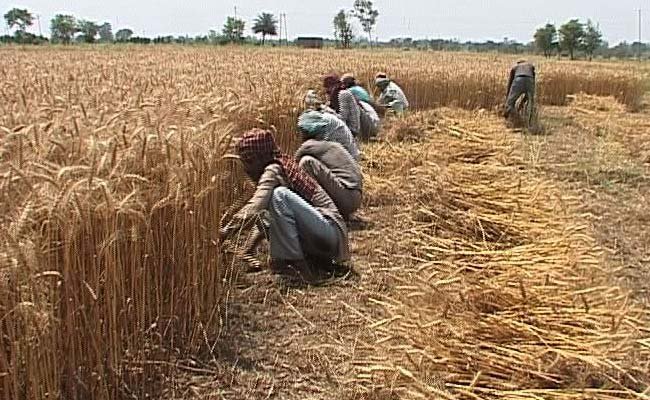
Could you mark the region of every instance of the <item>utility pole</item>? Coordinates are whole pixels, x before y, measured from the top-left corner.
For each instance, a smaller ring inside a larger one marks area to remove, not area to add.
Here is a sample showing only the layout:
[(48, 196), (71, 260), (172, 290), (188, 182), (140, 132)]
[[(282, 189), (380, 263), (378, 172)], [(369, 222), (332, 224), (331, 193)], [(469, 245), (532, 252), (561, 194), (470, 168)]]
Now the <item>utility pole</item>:
[(282, 26), (283, 28), (282, 21), (282, 13), (278, 13), (279, 17), (279, 46), (281, 46), (282, 32)]
[(43, 37), (42, 36), (42, 31), (41, 27), (40, 14), (36, 14), (38, 25), (39, 32), (39, 36)]
[(285, 14), (283, 13), (279, 13), (279, 44), (280, 48), (282, 45), (282, 41), (285, 28), (286, 30), (286, 25)]
[(642, 10), (640, 7), (638, 10), (638, 58), (639, 62), (641, 60), (642, 40)]
[(288, 48), (289, 46), (289, 34), (287, 28), (287, 14), (285, 13), (281, 14), (284, 16), (284, 40), (286, 41), (287, 45)]
[(235, 4), (234, 9), (234, 18), (237, 19), (237, 7)]

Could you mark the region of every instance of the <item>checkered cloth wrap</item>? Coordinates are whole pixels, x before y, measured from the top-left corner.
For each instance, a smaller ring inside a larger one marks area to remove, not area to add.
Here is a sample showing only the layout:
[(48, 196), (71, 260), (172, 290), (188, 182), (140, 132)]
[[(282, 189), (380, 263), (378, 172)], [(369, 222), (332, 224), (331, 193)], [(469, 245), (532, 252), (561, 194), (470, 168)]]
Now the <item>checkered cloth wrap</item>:
[[(245, 134), (238, 143), (237, 150), (239, 156), (243, 163), (249, 166), (255, 166), (262, 170), (272, 163), (277, 163), (282, 167), (286, 180), (287, 178), (289, 188), (311, 203), (314, 196), (318, 188), (318, 183), (308, 174), (291, 158), (286, 155), (281, 153), (275, 142), (271, 132), (260, 129), (253, 129)], [(262, 175), (261, 171), (258, 176)]]

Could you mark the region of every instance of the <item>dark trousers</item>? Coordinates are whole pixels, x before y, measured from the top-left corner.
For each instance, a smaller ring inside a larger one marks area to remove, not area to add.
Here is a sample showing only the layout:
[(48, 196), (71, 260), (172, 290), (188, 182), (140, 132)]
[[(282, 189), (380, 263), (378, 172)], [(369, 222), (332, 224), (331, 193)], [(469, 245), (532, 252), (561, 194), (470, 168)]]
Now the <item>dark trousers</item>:
[(535, 99), (535, 78), (524, 76), (519, 76), (514, 79), (506, 103), (506, 116), (509, 116), (515, 109), (517, 100), (522, 96), (526, 96), (527, 104), (527, 119), (530, 124), (533, 115)]

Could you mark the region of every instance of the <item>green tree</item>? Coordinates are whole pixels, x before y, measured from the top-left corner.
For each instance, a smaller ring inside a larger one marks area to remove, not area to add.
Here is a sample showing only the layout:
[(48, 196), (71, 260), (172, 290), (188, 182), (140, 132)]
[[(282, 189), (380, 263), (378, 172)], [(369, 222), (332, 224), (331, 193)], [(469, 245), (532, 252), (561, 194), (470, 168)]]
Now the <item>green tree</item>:
[(94, 43), (100, 28), (95, 22), (86, 20), (78, 20), (78, 30), (81, 34), (81, 40), (86, 43)]
[(342, 8), (335, 17), (333, 21), (334, 29), (334, 34), (336, 39), (340, 44), (344, 48), (349, 48), (352, 40), (353, 36), (352, 26), (348, 18), (348, 14)]
[(13, 8), (4, 15), (4, 18), (9, 28), (18, 27), (18, 32), (25, 33), (27, 28), (33, 24), (34, 18), (32, 14), (26, 9)]
[(602, 34), (598, 27), (599, 26), (594, 25), (591, 20), (588, 20), (585, 29), (583, 40), (583, 48), (589, 59), (591, 61), (593, 57), (595, 51), (600, 48), (603, 42), (602, 38)]
[(544, 56), (548, 58), (552, 55), (553, 51), (557, 44), (557, 32), (556, 27), (552, 24), (548, 23), (543, 27), (538, 29), (534, 36), (534, 40), (535, 46), (539, 51), (543, 52)]
[(243, 33), (245, 29), (245, 23), (243, 20), (232, 17), (228, 17), (225, 23), (222, 31), (224, 36), (231, 42), (241, 42), (243, 39)]
[(373, 8), (373, 2), (370, 0), (355, 0), (354, 5), (354, 9), (353, 14), (359, 21), (362, 26), (364, 32), (368, 34), (370, 44), (372, 47), (372, 38), (371, 34), (373, 29), (376, 24), (379, 13), (376, 9)]
[(115, 37), (116, 41), (119, 42), (127, 42), (130, 40), (134, 33), (131, 29), (125, 28), (127, 29), (121, 29), (116, 32)]
[(74, 34), (78, 32), (78, 26), (75, 18), (71, 15), (67, 15), (57, 14), (51, 21), (51, 32), (52, 40), (56, 42), (60, 42), (66, 44), (70, 44)]
[(274, 15), (269, 13), (262, 13), (254, 20), (254, 24), (251, 30), (256, 34), (262, 34), (262, 45), (266, 44), (265, 43), (265, 39), (267, 35), (273, 36), (277, 36), (277, 26), (278, 22)]
[(99, 41), (103, 43), (110, 43), (114, 41), (114, 36), (112, 30), (112, 26), (110, 23), (106, 22), (99, 26), (98, 32), (99, 36)]
[(575, 51), (580, 48), (585, 33), (583, 24), (577, 19), (572, 19), (560, 27), (559, 31), (560, 41), (560, 47), (564, 50), (569, 52), (570, 58), (571, 60), (575, 59)]

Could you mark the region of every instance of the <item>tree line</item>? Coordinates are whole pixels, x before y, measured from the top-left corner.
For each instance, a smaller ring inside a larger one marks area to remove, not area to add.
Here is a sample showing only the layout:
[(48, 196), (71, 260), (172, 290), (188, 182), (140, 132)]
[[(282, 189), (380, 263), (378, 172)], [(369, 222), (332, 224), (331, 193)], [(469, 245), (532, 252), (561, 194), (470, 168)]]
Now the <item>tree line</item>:
[[(364, 46), (398, 47), (407, 49), (512, 53), (512, 54), (536, 52), (547, 57), (565, 55), (572, 59), (582, 55), (590, 60), (595, 56), (625, 58), (650, 53), (649, 45), (635, 42), (631, 44), (623, 42), (611, 48), (604, 40), (598, 25), (589, 20), (585, 23), (577, 19), (571, 19), (557, 28), (554, 24), (548, 23), (536, 30), (530, 43), (521, 43), (505, 39), (501, 42), (487, 41), (478, 43), (439, 39), (427, 40), (415, 40), (411, 38), (394, 38), (386, 42), (373, 41), (372, 34), (380, 14), (371, 0), (355, 0), (350, 10), (342, 9), (335, 14), (332, 22), (333, 26), (334, 40), (326, 39), (324, 44), (348, 49), (353, 45)], [(233, 43), (241, 44), (245, 43), (266, 44), (268, 37), (278, 36), (278, 19), (272, 13), (262, 12), (254, 20), (250, 29), (253, 34), (261, 36), (259, 42), (253, 37), (245, 36), (246, 22), (240, 18), (228, 16), (220, 31), (210, 30), (207, 35), (200, 35), (195, 37), (183, 36), (159, 36), (153, 39), (145, 37), (136, 36), (132, 29), (123, 28), (114, 33), (112, 25), (108, 22), (101, 23), (64, 14), (56, 14), (50, 22), (50, 39), (27, 32), (28, 27), (33, 26), (35, 18), (28, 9), (13, 8), (3, 15), (8, 27), (15, 30), (12, 36), (6, 35), (0, 37), (0, 42), (9, 43), (31, 44), (58, 43), (66, 44), (77, 43), (112, 43), (165, 44), (169, 43), (186, 44), (212, 44), (217, 45)], [(353, 24), (356, 19), (367, 38), (355, 37)]]
[[(8, 11), (4, 16), (7, 26), (15, 31), (13, 36), (5, 35), (0, 38), (2, 42), (25, 44), (37, 44), (49, 42), (65, 44), (78, 43), (200, 43), (222, 44), (251, 42), (250, 38), (245, 37), (246, 23), (243, 19), (228, 15), (220, 33), (213, 29), (205, 36), (197, 36), (193, 38), (186, 36), (160, 36), (153, 39), (134, 36), (134, 31), (128, 28), (120, 29), (114, 35), (112, 25), (108, 22), (101, 23), (84, 19), (78, 19), (72, 15), (62, 14), (55, 15), (50, 22), (50, 40), (42, 36), (37, 36), (27, 32), (27, 28), (33, 25), (34, 17), (30, 10), (15, 8)], [(352, 28), (347, 17), (354, 15), (360, 22), (371, 42), (371, 34), (379, 14), (370, 0), (355, 0), (352, 13), (348, 14), (342, 10), (343, 19), (339, 25), (342, 29), (341, 33), (346, 39), (345, 44), (348, 48), (352, 39)], [(261, 12), (253, 22), (251, 30), (254, 34), (261, 36), (261, 44), (264, 45), (267, 37), (278, 36), (278, 19), (271, 13)]]
[(34, 21), (34, 17), (32, 13), (25, 9), (14, 8), (8, 11), (4, 16), (5, 21), (10, 29), (16, 29), (13, 36), (3, 36), (1, 41), (22, 44), (38, 44), (47, 42), (69, 44), (73, 42), (92, 43), (100, 42), (102, 43), (125, 42), (141, 42), (143, 38), (138, 38), (134, 37), (134, 32), (130, 29), (120, 29), (114, 35), (111, 23), (106, 22), (102, 23), (83, 19), (78, 19), (71, 15), (59, 14), (55, 15), (50, 24), (50, 31), (51, 35), (50, 39), (42, 36), (37, 36), (27, 32), (27, 28), (33, 25)]
[[(245, 22), (241, 19), (228, 16), (220, 34), (212, 29), (207, 36), (199, 36), (192, 38), (185, 36), (160, 36), (153, 39), (136, 36), (132, 29), (128, 28), (119, 29), (114, 35), (112, 26), (109, 22), (97, 23), (99, 22), (83, 19), (78, 19), (72, 15), (62, 14), (55, 15), (50, 22), (50, 39), (27, 32), (27, 28), (34, 25), (34, 17), (30, 10), (15, 8), (8, 11), (4, 16), (5, 21), (10, 29), (16, 29), (13, 36), (5, 35), (0, 38), (0, 42), (26, 44), (39, 44), (48, 42), (65, 44), (78, 43), (139, 43), (143, 44), (154, 43), (207, 43), (218, 44), (235, 43), (244, 41)], [(255, 19), (252, 29), (253, 33), (261, 35), (262, 45), (268, 36), (276, 36), (278, 32), (278, 21), (272, 13), (262, 13)]]

